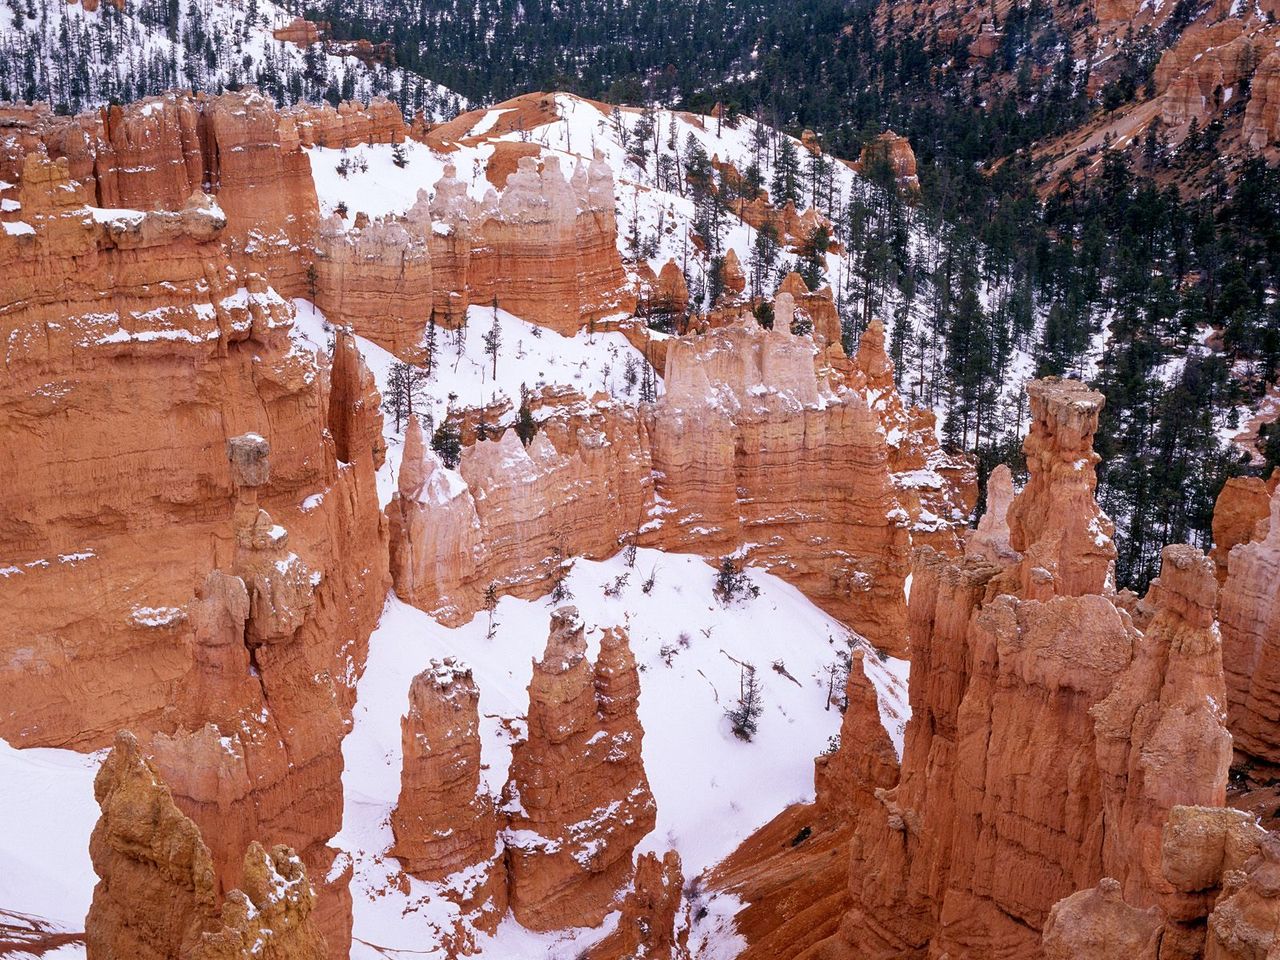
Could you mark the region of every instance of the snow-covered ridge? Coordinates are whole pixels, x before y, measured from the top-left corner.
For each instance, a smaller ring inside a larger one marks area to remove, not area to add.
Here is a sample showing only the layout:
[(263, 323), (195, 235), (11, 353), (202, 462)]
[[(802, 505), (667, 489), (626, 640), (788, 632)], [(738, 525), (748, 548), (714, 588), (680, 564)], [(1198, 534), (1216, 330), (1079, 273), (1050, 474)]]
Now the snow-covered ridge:
[(406, 71), (352, 53), (347, 45), (317, 43), (306, 47), (283, 39), (296, 16), (271, 0), (238, 3), (227, 0), (196, 0), (172, 5), (153, 0), (66, 2), (62, 0), (33, 0), (29, 3), (0, 5), (0, 100), (42, 101), (62, 112), (74, 113), (110, 102), (126, 102), (177, 87), (216, 93), (254, 83), (282, 104), (326, 98), (333, 102), (382, 94), (396, 100), (401, 107), (435, 121), (449, 118), (468, 105), (463, 97)]

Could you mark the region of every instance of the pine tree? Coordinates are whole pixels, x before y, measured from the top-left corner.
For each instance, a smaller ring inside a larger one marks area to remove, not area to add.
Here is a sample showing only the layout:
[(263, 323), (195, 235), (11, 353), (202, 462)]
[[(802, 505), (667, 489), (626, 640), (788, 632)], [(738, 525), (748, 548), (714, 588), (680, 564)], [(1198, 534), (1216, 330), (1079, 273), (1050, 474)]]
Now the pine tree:
[(453, 416), (451, 412), (447, 412), (439, 425), (434, 432), (431, 443), (432, 449), (439, 457), (444, 466), (450, 469), (456, 469), (460, 462), (462, 445), (461, 444), (460, 425), (457, 418)]
[(739, 696), (733, 706), (726, 711), (733, 732), (739, 739), (750, 742), (758, 730), (758, 722), (763, 710), (761, 685), (754, 665), (747, 662), (740, 665), (740, 689)]
[(501, 345), (501, 329), (499, 325), (497, 300), (495, 296), (493, 304), (493, 319), (491, 327), (483, 336), (484, 347), (485, 351), (492, 359), (492, 375), (495, 380), (498, 355)]
[(388, 374), (387, 388), (383, 398), (383, 410), (394, 417), (396, 433), (401, 432), (402, 424), (415, 412), (415, 407), (419, 407), (425, 395), (428, 376), (424, 370), (397, 359), (392, 364)]
[(521, 389), (521, 400), (514, 429), (517, 435), (526, 448), (531, 443), (537, 432), (537, 424), (533, 417), (529, 403), (529, 392), (523, 383)]
[(425, 356), (425, 366), (428, 377), (434, 372), (437, 343), (437, 333), (436, 312), (433, 306), (429, 319), (426, 337), (424, 342)]
[(800, 161), (798, 151), (793, 140), (789, 137), (783, 136), (780, 143), (771, 186), (772, 202), (777, 207), (783, 207), (789, 202), (798, 204), (800, 200)]

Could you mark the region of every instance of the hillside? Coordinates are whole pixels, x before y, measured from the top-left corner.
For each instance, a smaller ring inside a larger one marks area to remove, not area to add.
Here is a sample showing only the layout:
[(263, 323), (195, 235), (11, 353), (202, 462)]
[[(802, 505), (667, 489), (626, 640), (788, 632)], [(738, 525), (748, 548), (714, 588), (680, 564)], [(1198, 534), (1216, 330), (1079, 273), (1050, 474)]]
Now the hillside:
[(390, 51), (363, 38), (338, 42), (270, 0), (256, 0), (248, 5), (207, 0), (189, 3), (129, 2), (50, 3), (15, 0), (0, 7), (0, 101), (46, 102), (56, 113), (73, 113), (109, 103), (123, 103), (176, 88), (218, 93), (254, 84), (281, 105), (327, 100), (335, 107), (340, 101), (386, 95), (406, 110), (430, 120), (448, 119), (466, 106), (466, 100), (418, 75), (398, 68)]

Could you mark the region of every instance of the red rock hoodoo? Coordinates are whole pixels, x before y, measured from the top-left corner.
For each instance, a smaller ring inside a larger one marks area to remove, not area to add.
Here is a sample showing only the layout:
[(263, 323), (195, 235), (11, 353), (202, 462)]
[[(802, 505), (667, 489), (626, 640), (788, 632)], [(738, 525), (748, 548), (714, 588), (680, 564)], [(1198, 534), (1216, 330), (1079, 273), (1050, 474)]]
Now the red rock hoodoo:
[(642, 731), (636, 713), (640, 683), (626, 633), (621, 627), (604, 629), (595, 666), (587, 660), (584, 628), (574, 607), (563, 607), (554, 612), (544, 659), (536, 661), (529, 689), (528, 739), (515, 745), (504, 805), (510, 817), (505, 837), (508, 850), (511, 910), (523, 925), (535, 931), (598, 924), (610, 910), (615, 896), (632, 877), (632, 853), (637, 842), (654, 827), (655, 807), (641, 760)]
[(403, 767), (401, 793), (391, 821), (396, 842), (391, 851), (406, 872), (426, 881), (442, 882), (463, 871), (468, 871), (465, 884), (444, 884), (445, 891), (457, 890), (459, 905), (476, 915), (478, 927), (492, 930), (506, 910), (505, 878), (498, 835), (499, 819), (494, 799), (481, 790), (481, 766), (478, 706), (479, 692), (470, 670), (451, 660), (436, 662), (413, 679), (409, 692), (409, 711), (402, 721)]

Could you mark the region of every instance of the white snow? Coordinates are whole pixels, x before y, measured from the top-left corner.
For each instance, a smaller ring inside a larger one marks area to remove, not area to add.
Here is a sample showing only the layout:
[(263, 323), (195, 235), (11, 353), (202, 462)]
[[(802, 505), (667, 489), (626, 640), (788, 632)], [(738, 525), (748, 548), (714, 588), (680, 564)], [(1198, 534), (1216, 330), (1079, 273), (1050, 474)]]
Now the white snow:
[[(491, 307), (471, 306), (460, 354), (455, 333), (440, 326), (437, 330), (436, 365), (426, 386), (422, 407), (414, 408), (425, 428), (441, 422), (451, 402), (461, 407), (479, 407), (504, 397), (510, 401), (513, 413), (519, 405), (522, 385), (533, 391), (545, 385), (567, 385), (590, 397), (599, 392), (624, 400), (638, 399), (638, 380), (628, 382), (628, 363), (638, 378), (646, 361), (621, 333), (580, 331), (573, 339), (527, 322), (499, 308), (496, 314), (501, 337), (495, 379), (493, 358), (484, 351), (484, 336), (494, 324), (495, 311)], [(330, 337), (323, 314), (307, 300), (294, 300), (297, 316), (293, 330), (295, 341), (311, 350), (327, 351)], [(384, 505), (391, 499), (399, 466), (404, 425), (397, 431), (393, 416), (384, 413), (384, 435), (388, 444), (387, 460), (378, 477), (379, 496)], [(384, 395), (395, 356), (372, 342), (357, 336), (358, 347)]]
[[(688, 878), (714, 864), (788, 804), (812, 799), (813, 761), (840, 726), (839, 710), (826, 707), (828, 671), (848, 631), (783, 581), (752, 569), (760, 597), (726, 609), (712, 597), (714, 570), (701, 558), (642, 549), (629, 569), (622, 554), (603, 562), (577, 560), (567, 582), (587, 629), (588, 655), (598, 655), (599, 627), (627, 624), (642, 683), (639, 712), (645, 732), (642, 757), (657, 804), (657, 825), (639, 850), (678, 849)], [(524, 719), (532, 660), (544, 651), (551, 608), (547, 602), (501, 598), (494, 614), (495, 636), (487, 640), (487, 614), (451, 630), (391, 596), (371, 641), (367, 668), (359, 684), (352, 731), (343, 743), (345, 807), (343, 829), (332, 842), (353, 857), (357, 960), (380, 955), (361, 941), (391, 949), (422, 950), (456, 912), (426, 884), (411, 881), (407, 895), (390, 884), (397, 864), (385, 854), (392, 840), (388, 819), (398, 796), (401, 764), (400, 724), (411, 679), (433, 659), (453, 655), (472, 667), (479, 688), (484, 782), (495, 797), (501, 790), (510, 764), (510, 737), (501, 722)], [(904, 662), (869, 655), (865, 667), (880, 694), (882, 715), (899, 750), (907, 712)], [(763, 686), (764, 711), (755, 741), (746, 744), (733, 736), (723, 713), (737, 695), (741, 669), (734, 660), (754, 662)], [(493, 941), (481, 939), (484, 957), (572, 955), (602, 931), (534, 938), (538, 952), (513, 954), (514, 920), (508, 918)], [(616, 598), (605, 597), (603, 588), (625, 573), (628, 579)], [(727, 956), (728, 924), (707, 956)], [(641, 587), (652, 572), (656, 583), (648, 595)], [(776, 660), (797, 682), (772, 669)]]
[[(99, 813), (93, 794), (93, 779), (105, 753), (85, 755), (68, 750), (43, 748), (19, 749), (0, 739), (0, 822), (6, 826), (0, 832), (0, 909), (46, 919), (63, 931), (82, 932), (96, 878), (89, 859), (88, 840)], [(80, 955), (76, 951), (58, 956)]]

